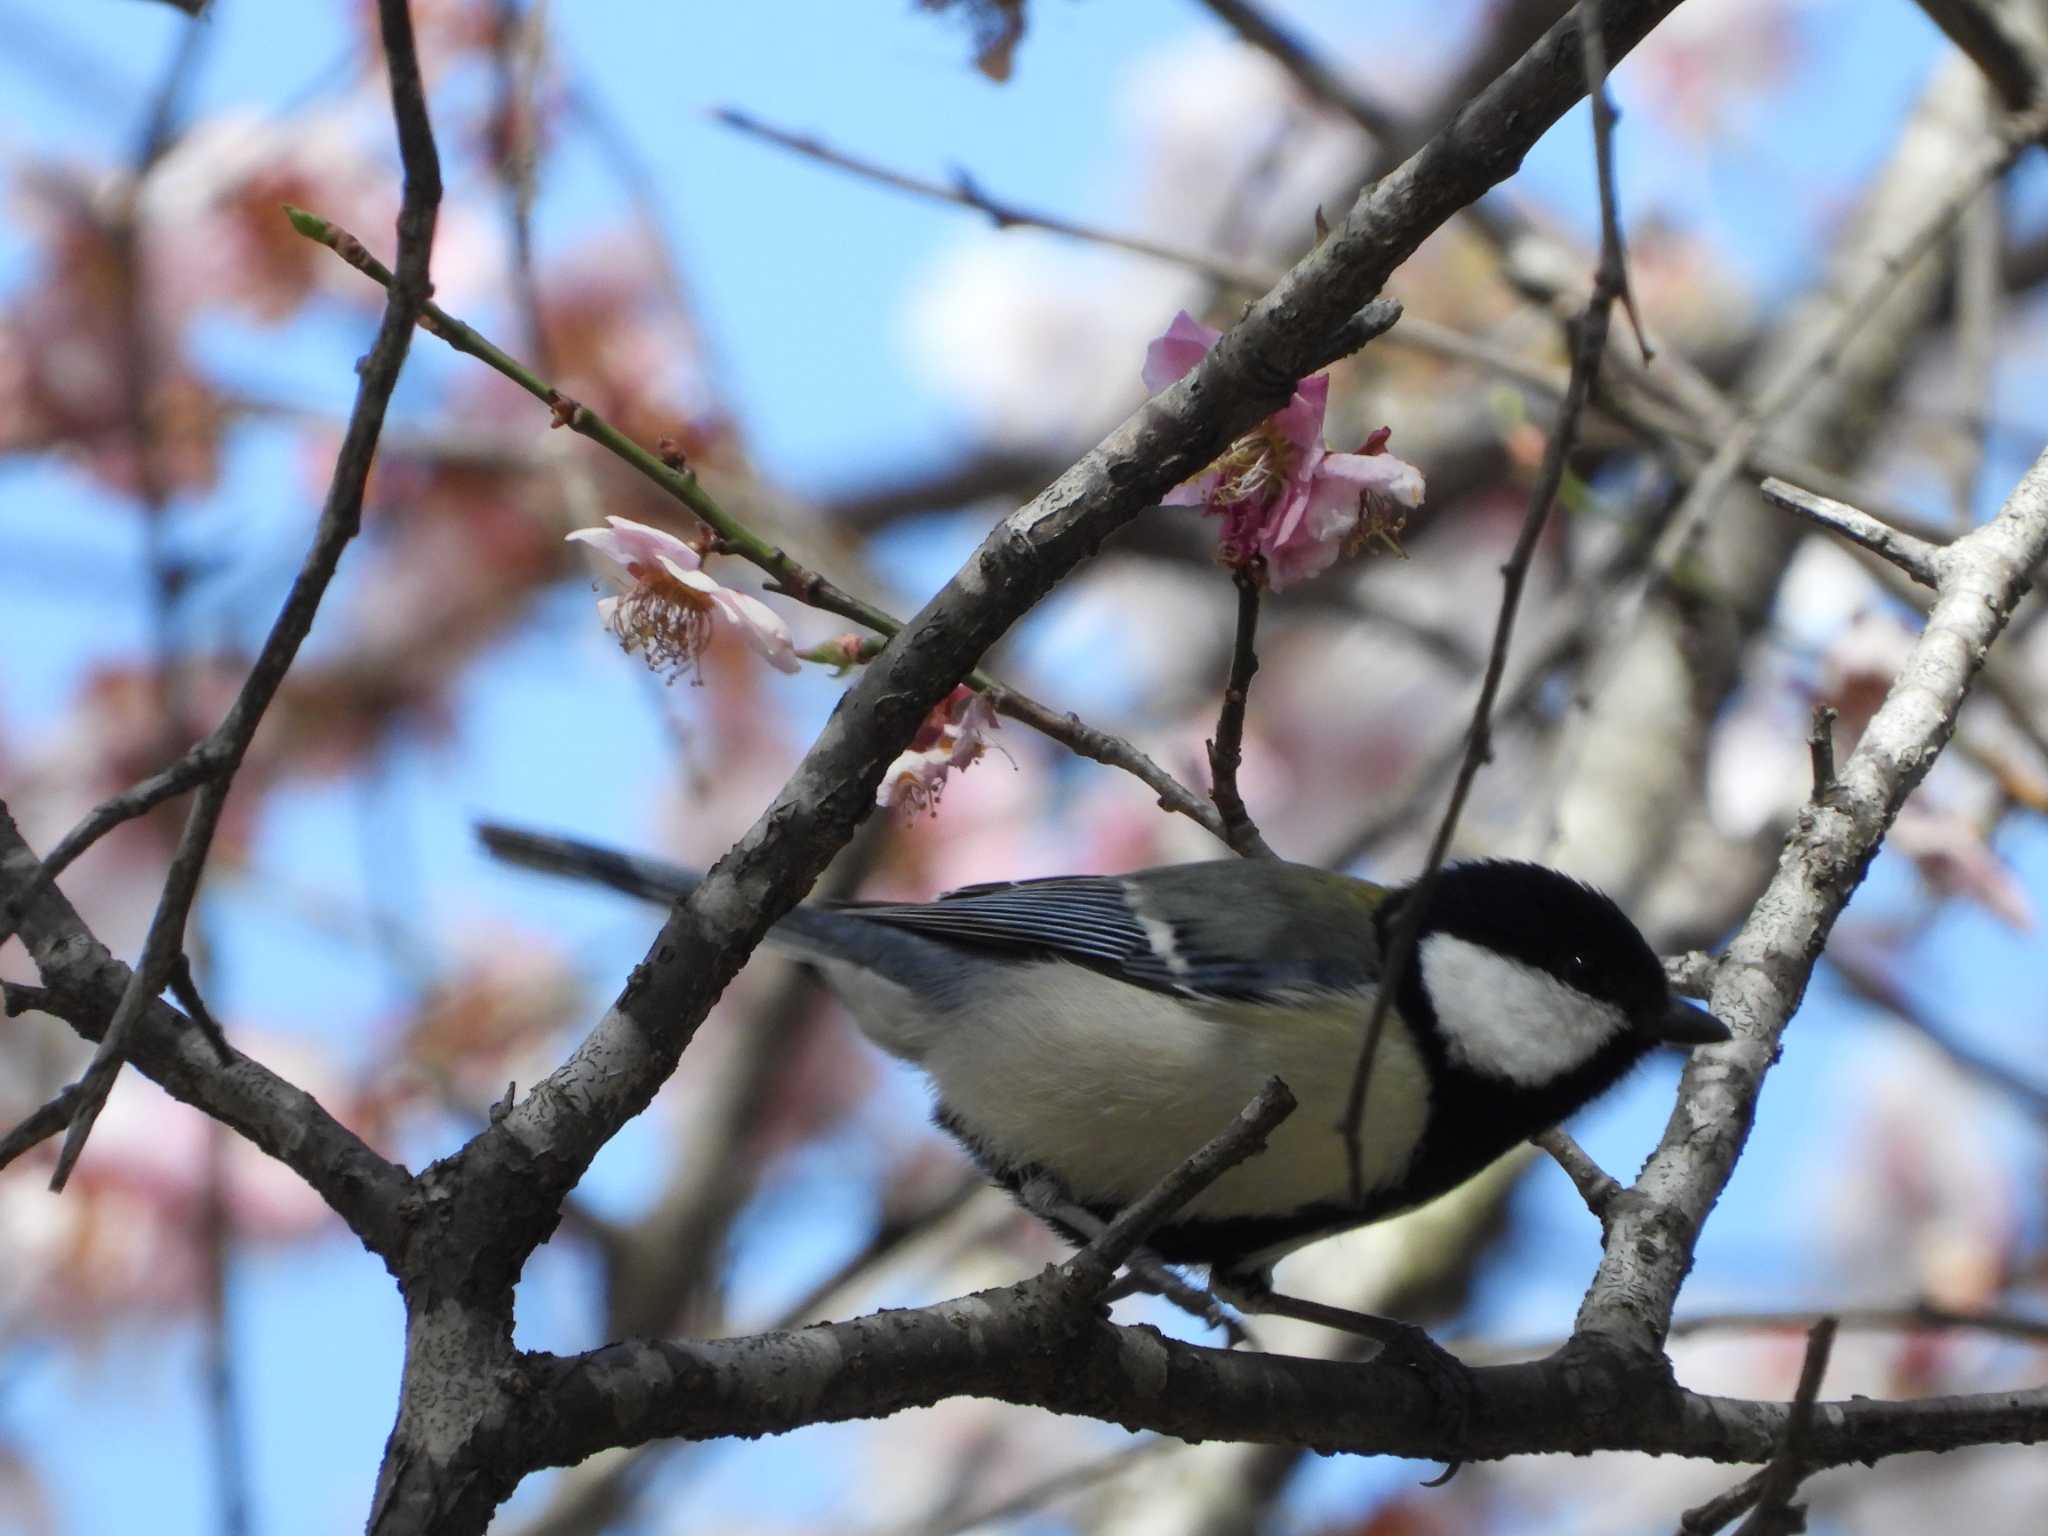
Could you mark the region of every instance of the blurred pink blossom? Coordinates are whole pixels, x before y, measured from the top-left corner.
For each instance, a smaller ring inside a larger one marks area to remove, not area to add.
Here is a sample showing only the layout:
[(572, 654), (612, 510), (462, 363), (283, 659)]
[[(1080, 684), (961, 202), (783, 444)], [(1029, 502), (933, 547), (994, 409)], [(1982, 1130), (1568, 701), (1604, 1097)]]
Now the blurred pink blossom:
[(987, 749), (986, 733), (998, 726), (994, 710), (987, 697), (960, 684), (928, 717), (909, 747), (889, 765), (877, 790), (876, 803), (885, 809), (901, 803), (912, 816), (920, 812), (934, 812), (949, 773), (976, 763)]
[(628, 654), (643, 654), (651, 668), (675, 676), (692, 671), (710, 641), (714, 620), (721, 619), (739, 632), (756, 652), (779, 670), (792, 674), (800, 669), (789, 628), (768, 606), (750, 595), (728, 590), (703, 573), (701, 552), (675, 536), (625, 518), (608, 516), (609, 529), (582, 528), (567, 534), (567, 540), (586, 543), (621, 569), (620, 593), (600, 599), (600, 619), (617, 637)]
[[(1360, 453), (1330, 453), (1321, 436), (1330, 387), (1327, 373), (1300, 381), (1289, 404), (1236, 441), (1212, 467), (1166, 494), (1165, 505), (1199, 506), (1225, 519), (1219, 557), (1234, 568), (1262, 560), (1264, 583), (1275, 590), (1320, 573), (1383, 526), (1364, 517), (1371, 502), (1417, 508), (1425, 495), (1423, 477), (1413, 466), (1385, 451), (1387, 428), (1373, 433)], [(1147, 389), (1156, 392), (1189, 373), (1221, 336), (1182, 311), (1148, 349), (1143, 375)]]
[[(0, 1175), (0, 1237), (10, 1257), (0, 1278), (0, 1331), (97, 1336), (134, 1317), (175, 1315), (198, 1305), (205, 1295), (202, 1216), (213, 1174), (216, 1136), (225, 1215), (239, 1243), (292, 1243), (337, 1229), (331, 1211), (293, 1171), (130, 1073), (121, 1080), (63, 1199), (52, 1199), (45, 1186), (55, 1145), (42, 1147)], [(348, 1118), (349, 1107), (326, 1062), (291, 1041), (263, 1039), (263, 1055)]]
[(1956, 810), (1927, 805), (1918, 796), (1903, 807), (1888, 836), (1892, 848), (1912, 859), (1926, 884), (1941, 895), (1956, 895), (1972, 899), (2014, 930), (2030, 933), (2035, 918), (2024, 886), (1989, 844), (1984, 826)]

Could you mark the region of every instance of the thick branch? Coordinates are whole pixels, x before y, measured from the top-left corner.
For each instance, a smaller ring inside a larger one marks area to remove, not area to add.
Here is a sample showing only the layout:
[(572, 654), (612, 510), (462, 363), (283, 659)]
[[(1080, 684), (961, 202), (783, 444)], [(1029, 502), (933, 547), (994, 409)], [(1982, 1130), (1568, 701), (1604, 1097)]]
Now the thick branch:
[[(1463, 1413), (1449, 1412), (1404, 1368), (1207, 1349), (1075, 1312), (1066, 1276), (1057, 1269), (1015, 1286), (921, 1308), (732, 1341), (629, 1341), (572, 1358), (528, 1355), (521, 1372), (531, 1386), (512, 1434), (522, 1464), (562, 1464), (608, 1446), (667, 1436), (693, 1439), (778, 1433), (815, 1423), (878, 1417), (960, 1395), (983, 1396), (1187, 1438), (1294, 1444), (1325, 1453), (1389, 1454), (1436, 1460), (1482, 1460), (1529, 1453), (1635, 1449), (1739, 1463), (1768, 1462), (1783, 1442), (1791, 1405), (1705, 1396), (1678, 1389), (1658, 1368), (1551, 1360), (1474, 1369)], [(2048, 1388), (1903, 1402), (1856, 1399), (1819, 1404), (1801, 1450), (1808, 1470), (1909, 1452), (2048, 1438)]]

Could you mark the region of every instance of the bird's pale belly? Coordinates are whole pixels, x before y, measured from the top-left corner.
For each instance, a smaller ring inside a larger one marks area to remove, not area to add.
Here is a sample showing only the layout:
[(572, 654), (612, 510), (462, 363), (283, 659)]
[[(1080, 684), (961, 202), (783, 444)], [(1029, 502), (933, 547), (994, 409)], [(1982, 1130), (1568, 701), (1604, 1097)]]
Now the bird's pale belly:
[[(1077, 966), (1047, 961), (1018, 985), (961, 1009), (933, 1039), (921, 1063), (933, 1080), (949, 1122), (999, 1168), (1042, 1167), (1084, 1205), (1118, 1207), (1143, 1193), (1231, 1121), (1271, 1075), (1286, 1080), (1299, 1105), (1258, 1156), (1227, 1174), (1184, 1209), (1183, 1221), (1217, 1221), (1349, 1203), (1347, 1150), (1339, 1130), (1371, 999), (1348, 994), (1279, 1015), (1232, 1004), (1199, 1004), (1131, 987)], [(1371, 1086), (1362, 1151), (1367, 1196), (1404, 1176), (1427, 1123), (1428, 1091), (1423, 1065), (1405, 1030), (1389, 1020)]]

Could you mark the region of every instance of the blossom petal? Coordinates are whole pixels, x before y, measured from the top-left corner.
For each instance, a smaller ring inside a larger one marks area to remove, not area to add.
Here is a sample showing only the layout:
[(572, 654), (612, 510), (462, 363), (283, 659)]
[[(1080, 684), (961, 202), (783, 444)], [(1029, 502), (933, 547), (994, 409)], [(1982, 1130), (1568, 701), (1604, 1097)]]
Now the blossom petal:
[(943, 748), (925, 751), (907, 751), (899, 755), (886, 770), (876, 792), (876, 802), (879, 807), (890, 808), (902, 802), (912, 811), (930, 810), (940, 794), (950, 768), (949, 755)]
[(1366, 455), (1331, 453), (1322, 457), (1318, 476), (1341, 479), (1359, 491), (1368, 491), (1385, 497), (1413, 510), (1422, 504), (1425, 492), (1424, 476), (1414, 466), (1389, 453)]
[(794, 674), (802, 669), (795, 653), (792, 634), (784, 620), (763, 602), (745, 593), (726, 591), (724, 607), (752, 648), (779, 671)]
[(681, 585), (693, 591), (712, 596), (725, 590), (716, 580), (694, 568), (684, 568), (664, 557), (660, 563), (669, 575)]
[(737, 628), (750, 646), (774, 667), (787, 673), (799, 672), (801, 665), (794, 652), (793, 637), (785, 621), (772, 609), (751, 595), (726, 588), (698, 570), (682, 570), (666, 558), (661, 563), (678, 584), (705, 597), (728, 623)]
[(1185, 311), (1179, 311), (1165, 333), (1149, 344), (1143, 371), (1143, 381), (1148, 392), (1155, 393), (1186, 375), (1216, 343), (1222, 333), (1196, 321)]
[[(1330, 380), (1327, 374), (1317, 374), (1300, 382), (1287, 405), (1268, 419), (1273, 429), (1290, 444), (1319, 458), (1324, 451), (1323, 429)], [(1300, 473), (1313, 473), (1314, 462), (1302, 462), (1297, 466)]]
[(954, 736), (948, 757), (950, 767), (963, 769), (978, 761), (987, 748), (986, 733), (997, 728), (998, 723), (993, 705), (984, 693), (972, 693), (959, 707), (959, 716), (954, 725)]
[(565, 541), (584, 543), (619, 566), (673, 564), (687, 570), (696, 570), (701, 564), (701, 555), (690, 545), (670, 533), (622, 517), (607, 516), (608, 529), (587, 528), (575, 530), (565, 536)]

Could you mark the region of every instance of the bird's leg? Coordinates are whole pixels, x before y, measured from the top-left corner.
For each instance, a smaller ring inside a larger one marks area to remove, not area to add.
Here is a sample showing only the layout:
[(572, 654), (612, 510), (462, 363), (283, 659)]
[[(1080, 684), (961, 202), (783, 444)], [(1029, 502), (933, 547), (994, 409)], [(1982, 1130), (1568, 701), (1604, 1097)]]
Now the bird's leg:
[[(1105, 1313), (1115, 1301), (1139, 1292), (1157, 1295), (1225, 1335), (1234, 1346), (1254, 1342), (1242, 1324), (1224, 1310), (1213, 1295), (1176, 1274), (1153, 1252), (1140, 1246), (1126, 1261), (1125, 1273), (1096, 1299)], [(1017, 1198), (1027, 1209), (1079, 1244), (1086, 1244), (1104, 1229), (1102, 1219), (1073, 1201), (1059, 1181), (1041, 1172), (1023, 1182), (1017, 1189)]]
[[(1469, 1368), (1417, 1325), (1284, 1295), (1272, 1290), (1269, 1271), (1218, 1271), (1211, 1273), (1211, 1291), (1248, 1314), (1282, 1316), (1323, 1326), (1377, 1342), (1381, 1348), (1373, 1361), (1413, 1371), (1421, 1378), (1438, 1407), (1441, 1424), (1454, 1444), (1464, 1438), (1472, 1407), (1472, 1377)], [(1462, 1463), (1453, 1459), (1429, 1486), (1439, 1486), (1455, 1474)]]
[(1464, 1384), (1467, 1367), (1417, 1325), (1281, 1294), (1272, 1289), (1268, 1273), (1239, 1271), (1212, 1274), (1212, 1290), (1229, 1304), (1248, 1314), (1286, 1317), (1362, 1337), (1381, 1345), (1380, 1360), (1418, 1371), (1436, 1382)]
[(1101, 1297), (1105, 1305), (1135, 1294), (1157, 1295), (1225, 1335), (1231, 1347), (1265, 1348), (1251, 1330), (1240, 1320), (1225, 1310), (1213, 1293), (1178, 1275), (1155, 1256), (1140, 1248), (1123, 1275)]

